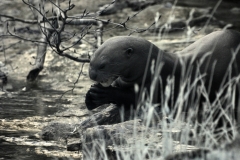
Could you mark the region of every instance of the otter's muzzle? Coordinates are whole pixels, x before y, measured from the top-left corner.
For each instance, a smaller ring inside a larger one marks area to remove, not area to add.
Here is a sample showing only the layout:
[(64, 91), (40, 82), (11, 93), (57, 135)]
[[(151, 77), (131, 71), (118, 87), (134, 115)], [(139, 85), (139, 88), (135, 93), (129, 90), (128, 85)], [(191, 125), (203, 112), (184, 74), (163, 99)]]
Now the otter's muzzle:
[(90, 79), (91, 79), (95, 81), (97, 80), (97, 75), (96, 71), (92, 70), (89, 70), (89, 75)]

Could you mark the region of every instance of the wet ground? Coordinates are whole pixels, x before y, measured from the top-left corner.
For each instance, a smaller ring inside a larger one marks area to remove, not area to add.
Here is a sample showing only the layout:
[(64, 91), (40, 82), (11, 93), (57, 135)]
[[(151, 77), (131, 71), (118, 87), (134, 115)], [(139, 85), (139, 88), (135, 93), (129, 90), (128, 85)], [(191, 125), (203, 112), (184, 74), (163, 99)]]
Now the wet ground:
[[(71, 157), (72, 154), (75, 154), (70, 152), (65, 155), (60, 153), (66, 151), (66, 147), (63, 142), (58, 141), (56, 142), (44, 142), (35, 134), (41, 131), (42, 127), (53, 121), (75, 123), (79, 122), (82, 116), (87, 115), (87, 110), (80, 112), (81, 101), (83, 101), (84, 93), (87, 91), (81, 91), (81, 85), (77, 86), (73, 93), (67, 93), (65, 92), (73, 88), (73, 84), (69, 82), (65, 83), (56, 81), (54, 86), (50, 76), (42, 76), (49, 81), (42, 83), (40, 79), (36, 84), (27, 84), (25, 78), (21, 78), (12, 76), (8, 85), (8, 87), (12, 89), (7, 89), (8, 93), (1, 93), (0, 102), (0, 148), (0, 157), (4, 159), (52, 159), (46, 157)], [(65, 109), (79, 110), (80, 113), (76, 112), (67, 112), (67, 114), (58, 116), (56, 113), (67, 110)], [(76, 153), (75, 158), (81, 156)], [(53, 80), (57, 80), (54, 77)]]
[[(1, 69), (8, 72), (9, 83), (6, 88), (7, 92), (0, 91), (0, 159), (67, 159), (79, 159), (82, 155), (77, 152), (72, 152), (66, 151), (66, 146), (62, 140), (56, 141), (44, 141), (39, 138), (37, 133), (41, 131), (42, 127), (54, 121), (68, 123), (77, 123), (83, 120), (91, 114), (86, 108), (84, 102), (84, 97), (89, 87), (92, 83), (87, 76), (88, 64), (84, 65), (83, 73), (80, 77), (77, 84), (78, 74), (81, 70), (82, 64), (68, 60), (53, 53), (48, 48), (45, 66), (36, 83), (30, 84), (26, 82), (26, 77), (31, 67), (30, 63), (34, 62), (33, 56), (35, 56), (36, 50), (36, 45), (22, 41), (4, 52), (0, 52), (0, 59), (1, 63), (7, 63)], [(164, 50), (174, 51), (179, 50), (186, 45), (187, 39), (184, 32), (170, 34), (170, 36), (164, 37), (162, 41), (155, 37), (155, 33), (147, 32), (140, 35), (151, 41)], [(235, 29), (240, 30), (240, 6), (229, 3), (225, 8), (221, 5), (221, 9), (216, 16), (222, 20), (234, 24)], [(150, 24), (150, 20), (154, 17), (159, 6), (152, 6), (141, 12), (137, 18), (132, 20), (132, 24), (142, 26)], [(1, 9), (5, 7), (10, 9), (2, 11), (7, 14), (16, 15), (26, 12), (22, 3), (17, 1), (14, 2), (6, 1), (1, 5)], [(78, 52), (84, 55), (89, 51), (93, 51), (93, 47), (84, 42), (75, 48), (78, 54)], [(130, 32), (122, 29), (117, 29), (109, 32), (104, 32), (104, 40), (115, 35), (125, 35)], [(114, 18), (114, 16), (123, 20), (126, 18), (125, 14), (134, 14), (130, 9), (125, 9), (116, 15), (112, 15), (102, 18)], [(94, 10), (96, 10), (99, 4), (95, 4), (93, 0), (88, 3), (84, 2), (76, 8), (83, 10), (88, 4), (92, 4)], [(0, 40), (3, 45), (7, 46), (11, 43), (15, 43), (19, 40), (12, 39)], [(186, 10), (183, 5), (175, 11), (183, 14)], [(220, 28), (218, 26), (208, 26), (209, 32)], [(199, 6), (207, 8), (209, 5), (196, 3), (190, 6)], [(202, 36), (202, 34), (193, 36), (192, 41)], [(21, 8), (17, 11), (13, 5), (14, 3)], [(30, 13), (25, 13), (26, 17), (31, 17)], [(101, 5), (106, 2), (100, 1)], [(1, 24), (1, 31), (4, 29)], [(176, 19), (180, 16), (176, 14)], [(150, 18), (145, 15), (153, 16)], [(38, 37), (35, 33), (33, 36)], [(90, 39), (90, 35), (87, 39)]]

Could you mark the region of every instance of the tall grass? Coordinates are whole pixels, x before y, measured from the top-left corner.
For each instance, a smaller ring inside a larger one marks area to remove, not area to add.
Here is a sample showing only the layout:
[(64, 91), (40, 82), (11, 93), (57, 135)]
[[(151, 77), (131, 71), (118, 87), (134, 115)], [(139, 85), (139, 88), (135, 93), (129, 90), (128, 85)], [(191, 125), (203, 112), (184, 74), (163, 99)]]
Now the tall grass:
[[(235, 100), (237, 92), (240, 88), (239, 83), (240, 76), (229, 79), (226, 78), (231, 77), (231, 63), (225, 77), (227, 83), (222, 84), (221, 89), (218, 93), (214, 101), (210, 101), (208, 96), (211, 85), (207, 89), (204, 84), (204, 76), (199, 71), (192, 75), (193, 68), (185, 65), (183, 60), (181, 65), (184, 70), (181, 76), (180, 85), (177, 97), (174, 98), (175, 77), (169, 77), (166, 86), (161, 86), (161, 76), (159, 76), (162, 66), (156, 62), (157, 66), (152, 66), (152, 81), (149, 92), (144, 88), (141, 90), (141, 86), (135, 88), (136, 91), (141, 91), (140, 97), (137, 109), (133, 111), (131, 115), (133, 120), (130, 124), (131, 128), (126, 129), (119, 124), (119, 131), (111, 133), (105, 133), (104, 130), (106, 126), (98, 128), (100, 132), (92, 134), (87, 140), (84, 136), (85, 142), (83, 145), (84, 159), (119, 159), (127, 160), (158, 159), (162, 159), (172, 153), (193, 150), (198, 148), (213, 149), (219, 146), (223, 143), (230, 142), (237, 134), (235, 112), (238, 107)], [(155, 104), (153, 100), (157, 90), (160, 90), (161, 104)], [(187, 26), (188, 39), (190, 39), (193, 30)], [(234, 59), (239, 50), (239, 46), (232, 54)], [(151, 142), (151, 137), (155, 137), (157, 140)], [(221, 126), (218, 125), (221, 119)], [(175, 100), (175, 104), (170, 102)], [(120, 112), (123, 116), (124, 111)], [(207, 57), (203, 57), (202, 61)], [(191, 81), (192, 77), (195, 81)], [(200, 71), (200, 68), (195, 69)], [(164, 30), (162, 27), (160, 30)]]
[[(239, 80), (240, 76), (229, 79), (227, 77), (231, 75), (231, 63), (226, 76), (227, 82), (222, 84), (221, 89), (218, 93), (214, 101), (210, 101), (208, 95), (210, 89), (205, 87), (203, 79), (205, 75), (203, 75), (199, 72), (194, 75), (192, 75), (192, 68), (185, 66), (183, 60), (181, 65), (186, 71), (181, 75), (180, 88), (174, 103), (172, 103), (175, 90), (175, 77), (169, 77), (166, 86), (157, 85), (162, 81), (159, 75), (161, 67), (154, 70), (150, 91), (143, 89), (140, 95), (140, 100), (136, 110), (132, 111), (131, 115), (133, 120), (129, 129), (124, 128), (125, 124), (117, 124), (119, 129), (111, 133), (106, 133), (106, 126), (98, 127), (98, 133), (94, 132), (88, 139), (88, 143), (83, 143), (84, 159), (96, 159), (97, 156), (100, 159), (109, 159), (109, 155), (114, 154), (114, 158), (127, 160), (134, 159), (147, 159), (163, 158), (175, 152), (182, 152), (202, 148), (211, 150), (219, 146), (223, 143), (230, 142), (237, 134), (235, 119), (236, 106), (235, 101), (237, 89), (239, 89)], [(161, 104), (155, 104), (153, 100), (157, 90), (160, 90)], [(157, 141), (155, 140), (151, 142), (151, 138), (159, 137)], [(238, 48), (231, 55), (236, 55)], [(110, 145), (113, 149), (106, 149)], [(142, 120), (139, 126), (139, 119)], [(194, 81), (190, 81), (193, 76)], [(221, 126), (218, 125), (221, 120)]]

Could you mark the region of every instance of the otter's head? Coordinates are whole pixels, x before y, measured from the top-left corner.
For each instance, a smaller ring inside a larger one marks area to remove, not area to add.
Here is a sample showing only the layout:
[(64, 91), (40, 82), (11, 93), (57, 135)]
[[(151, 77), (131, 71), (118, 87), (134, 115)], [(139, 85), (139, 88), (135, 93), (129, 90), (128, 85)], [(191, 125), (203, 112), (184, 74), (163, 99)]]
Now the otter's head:
[(149, 52), (151, 47), (150, 48), (151, 43), (141, 38), (136, 37), (124, 36), (119, 36), (117, 37), (111, 38), (101, 45), (95, 52), (91, 58), (89, 70), (89, 75), (92, 80), (99, 82), (102, 86), (107, 87), (111, 85), (113, 81), (119, 77), (123, 80), (127, 82), (133, 82), (143, 76)]

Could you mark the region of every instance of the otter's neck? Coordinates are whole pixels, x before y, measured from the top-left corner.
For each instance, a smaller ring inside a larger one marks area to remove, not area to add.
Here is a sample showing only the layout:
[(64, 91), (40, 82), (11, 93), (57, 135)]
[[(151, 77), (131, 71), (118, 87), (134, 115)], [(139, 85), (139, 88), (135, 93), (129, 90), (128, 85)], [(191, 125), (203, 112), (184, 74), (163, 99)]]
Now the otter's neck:
[[(163, 51), (151, 43), (151, 47), (147, 48), (143, 55), (139, 55), (141, 56), (141, 62), (140, 60), (132, 63), (130, 68), (129, 66), (128, 71), (127, 73), (125, 70), (125, 74), (124, 76), (120, 78), (121, 84), (124, 84), (124, 86), (132, 86), (136, 83), (140, 85), (144, 83), (144, 84), (149, 83), (152, 81), (153, 75), (154, 74), (158, 76), (161, 75), (161, 77), (165, 82), (165, 79), (169, 76), (179, 73), (180, 66), (179, 59), (177, 55), (171, 53), (167, 53)], [(153, 61), (155, 62), (153, 67)], [(160, 65), (160, 71), (159, 69), (158, 71), (159, 67)], [(152, 74), (152, 69), (154, 69)]]
[(163, 52), (162, 61), (159, 62), (162, 63), (163, 63), (162, 71), (160, 72), (164, 73), (160, 75), (164, 75), (168, 76), (170, 75), (179, 76), (181, 75), (177, 75), (181, 73), (181, 69), (180, 60), (178, 56), (176, 54), (172, 53)]
[[(180, 76), (177, 74), (181, 73), (181, 69), (179, 57), (176, 54), (162, 51), (162, 50), (157, 47), (156, 46), (153, 50), (152, 56), (151, 59), (154, 60), (155, 60), (155, 72), (160, 72), (155, 74), (159, 75), (164, 76), (165, 76), (166, 79), (168, 76)], [(149, 67), (151, 67), (150, 65)], [(161, 77), (163, 78), (165, 77)]]

